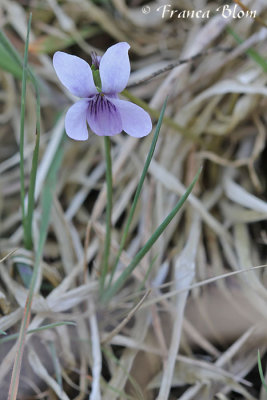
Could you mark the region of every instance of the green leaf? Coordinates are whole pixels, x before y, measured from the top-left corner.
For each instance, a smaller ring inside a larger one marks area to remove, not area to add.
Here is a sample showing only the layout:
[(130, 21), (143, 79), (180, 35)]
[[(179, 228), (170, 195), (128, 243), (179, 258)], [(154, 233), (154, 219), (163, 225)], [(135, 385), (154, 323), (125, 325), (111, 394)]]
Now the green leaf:
[[(40, 332), (44, 330), (52, 329), (59, 326), (66, 325), (76, 326), (76, 323), (71, 321), (60, 321), (62, 322), (58, 322), (45, 325), (39, 327), (34, 329), (29, 330), (26, 332), (27, 334), (36, 333)], [(0, 339), (0, 344), (2, 344), (9, 341), (17, 339), (19, 335), (19, 333), (14, 333), (16, 334), (11, 334), (7, 336), (4, 338)], [(7, 335), (5, 332), (1, 331), (0, 332), (1, 334)]]
[[(14, 61), (20, 69), (21, 71), (21, 77), (22, 79), (23, 65), (24, 61), (22, 59), (20, 55), (14, 47), (10, 41), (2, 31), (0, 29), (0, 44), (8, 54), (14, 64)], [(35, 88), (37, 94), (38, 91), (37, 80), (37, 79), (29, 65), (27, 67), (29, 76)]]
[(34, 208), (34, 200), (35, 202), (34, 196), (35, 192), (36, 180), (38, 165), (39, 152), (40, 138), (41, 133), (40, 130), (40, 122), (41, 118), (40, 113), (40, 99), (38, 87), (36, 82), (36, 110), (37, 120), (36, 127), (35, 146), (33, 154), (31, 171), (30, 176), (30, 180), (28, 198), (28, 206), (26, 224), (26, 233), (27, 243), (32, 249), (32, 224)]
[(52, 204), (53, 195), (56, 185), (56, 178), (58, 169), (62, 160), (63, 148), (60, 147), (54, 158), (49, 170), (43, 189), (42, 204), (42, 216), (40, 230), (40, 236), (35, 258), (33, 272), (26, 304), (20, 330), (16, 355), (13, 368), (8, 398), (11, 400), (15, 400), (17, 395), (18, 385), (25, 340), (29, 323), (31, 312), (31, 307), (37, 278), (39, 270), (49, 225), (50, 217), (50, 212)]
[(0, 69), (4, 70), (10, 73), (15, 77), (21, 79), (22, 79), (22, 69), (10, 54), (4, 46), (0, 40)]
[(161, 110), (161, 111), (155, 131), (148, 155), (143, 169), (141, 177), (138, 184), (134, 198), (124, 230), (122, 236), (119, 249), (116, 258), (109, 282), (109, 286), (110, 286), (120, 258), (126, 242), (129, 230), (134, 214), (140, 195), (143, 184), (150, 164), (153, 156), (158, 138), (167, 104), (168, 97), (166, 99)]
[(122, 273), (115, 283), (105, 292), (102, 298), (102, 302), (106, 303), (115, 295), (129, 277), (133, 271), (137, 266), (142, 259), (150, 249), (166, 228), (180, 209), (185, 202), (192, 190), (194, 186), (200, 175), (202, 169), (200, 168), (194, 179), (188, 188), (185, 193), (177, 203), (173, 209), (161, 224), (156, 230), (140, 251), (135, 256), (132, 261)]
[(50, 353), (51, 353), (52, 361), (56, 377), (57, 382), (60, 388), (61, 394), (62, 396), (63, 386), (62, 377), (61, 373), (61, 369), (56, 347), (55, 343), (53, 341), (49, 341)]

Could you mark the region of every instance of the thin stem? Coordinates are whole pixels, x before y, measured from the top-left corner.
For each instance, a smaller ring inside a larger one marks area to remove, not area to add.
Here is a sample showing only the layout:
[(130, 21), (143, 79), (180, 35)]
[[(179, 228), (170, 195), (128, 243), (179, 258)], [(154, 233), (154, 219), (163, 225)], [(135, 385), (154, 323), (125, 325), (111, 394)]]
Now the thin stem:
[(22, 81), (21, 106), (20, 121), (20, 174), (21, 196), (22, 220), (23, 225), (24, 229), (23, 228), (24, 234), (24, 243), (26, 248), (30, 249), (30, 244), (28, 243), (26, 231), (26, 226), (25, 203), (24, 205), (25, 197), (25, 184), (24, 161), (24, 132), (25, 110), (26, 87), (27, 77), (27, 73), (28, 53), (29, 33), (31, 22), (31, 15), (30, 15), (26, 40), (25, 47), (23, 66)]
[[(228, 53), (233, 50), (233, 47), (224, 47), (216, 46), (216, 47), (205, 50), (195, 54), (189, 58), (183, 59), (181, 59), (175, 62), (171, 63), (160, 69), (159, 69), (151, 74), (128, 85), (127, 84), (127, 89), (137, 86), (143, 83), (147, 82), (156, 77), (181, 65), (191, 63), (200, 58), (218, 52), (223, 52)], [(238, 0), (233, 0), (236, 1)]]
[(37, 117), (36, 132), (36, 139), (34, 151), (32, 161), (32, 165), (30, 177), (30, 182), (28, 196), (28, 201), (27, 224), (27, 239), (30, 247), (32, 248), (33, 244), (32, 239), (32, 225), (34, 206), (34, 200), (35, 202), (34, 196), (35, 192), (36, 180), (38, 165), (39, 152), (40, 138), (40, 97), (38, 87), (36, 84), (36, 113)]
[(106, 219), (106, 230), (104, 250), (104, 254), (103, 265), (101, 270), (100, 287), (100, 292), (103, 293), (105, 281), (106, 276), (108, 272), (108, 268), (110, 248), (111, 240), (111, 226), (112, 204), (112, 170), (111, 147), (111, 142), (109, 137), (105, 135), (104, 139), (105, 143), (106, 169), (106, 174), (107, 196)]

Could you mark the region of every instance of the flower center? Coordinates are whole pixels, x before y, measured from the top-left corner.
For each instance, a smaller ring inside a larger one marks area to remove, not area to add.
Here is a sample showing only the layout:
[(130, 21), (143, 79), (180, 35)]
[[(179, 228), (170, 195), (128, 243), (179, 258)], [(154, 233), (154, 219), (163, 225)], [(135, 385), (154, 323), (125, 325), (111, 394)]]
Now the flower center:
[(95, 116), (96, 118), (100, 113), (115, 114), (116, 112), (116, 108), (114, 104), (113, 104), (107, 99), (106, 98), (103, 93), (100, 93), (95, 96), (93, 100), (90, 101), (89, 106), (89, 110), (90, 114)]

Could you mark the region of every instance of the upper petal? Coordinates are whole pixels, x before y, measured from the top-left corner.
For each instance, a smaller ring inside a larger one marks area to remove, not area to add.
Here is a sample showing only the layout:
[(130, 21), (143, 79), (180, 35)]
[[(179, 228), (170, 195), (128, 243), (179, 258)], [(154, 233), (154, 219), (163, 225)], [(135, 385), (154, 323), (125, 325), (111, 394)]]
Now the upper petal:
[(99, 93), (94, 99), (90, 101), (87, 114), (87, 120), (90, 127), (93, 132), (100, 136), (112, 136), (121, 132), (122, 130), (122, 124), (120, 115), (116, 108), (116, 106)]
[(84, 98), (90, 97), (98, 92), (95, 86), (91, 69), (88, 63), (84, 60), (76, 56), (75, 56), (59, 51), (54, 54), (53, 59), (53, 64), (57, 75), (59, 79), (66, 88), (73, 94), (79, 97)]
[(68, 136), (73, 139), (83, 141), (88, 139), (88, 134), (87, 123), (86, 118), (89, 104), (88, 100), (80, 100), (70, 107), (66, 114), (65, 121), (65, 129)]
[(136, 104), (126, 101), (118, 99), (110, 98), (110, 101), (115, 105), (117, 109), (120, 114), (122, 122), (122, 129), (131, 136), (138, 138), (143, 137), (147, 135), (151, 132), (152, 128), (152, 124), (151, 119), (149, 114)]
[(102, 86), (102, 90), (104, 94), (115, 93), (120, 93), (126, 86), (128, 82), (130, 74), (130, 64), (129, 60), (128, 51), (130, 47), (128, 43), (123, 42), (110, 46), (100, 60), (100, 65), (99, 69)]

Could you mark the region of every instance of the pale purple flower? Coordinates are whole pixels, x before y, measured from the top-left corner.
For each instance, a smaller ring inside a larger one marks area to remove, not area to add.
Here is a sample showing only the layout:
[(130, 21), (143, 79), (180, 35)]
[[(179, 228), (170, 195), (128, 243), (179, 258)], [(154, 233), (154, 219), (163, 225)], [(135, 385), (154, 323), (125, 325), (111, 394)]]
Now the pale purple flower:
[(102, 57), (97, 56), (96, 53), (92, 54), (92, 68), (87, 62), (80, 58), (63, 52), (55, 52), (53, 59), (53, 64), (58, 77), (63, 85), (73, 94), (81, 99), (71, 106), (67, 112), (65, 120), (65, 127), (67, 135), (73, 139), (78, 140), (84, 140), (88, 139), (88, 134), (87, 123), (92, 131), (100, 136), (112, 136), (119, 133), (123, 130), (130, 135), (134, 137), (142, 137), (147, 135), (151, 131), (152, 127), (151, 119), (148, 113), (134, 103), (119, 99), (118, 94), (126, 87), (130, 73), (130, 65), (128, 53), (130, 46), (125, 41), (109, 47)]

